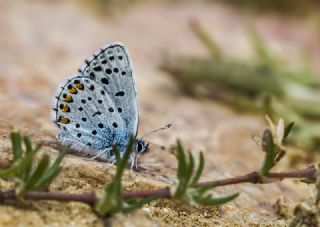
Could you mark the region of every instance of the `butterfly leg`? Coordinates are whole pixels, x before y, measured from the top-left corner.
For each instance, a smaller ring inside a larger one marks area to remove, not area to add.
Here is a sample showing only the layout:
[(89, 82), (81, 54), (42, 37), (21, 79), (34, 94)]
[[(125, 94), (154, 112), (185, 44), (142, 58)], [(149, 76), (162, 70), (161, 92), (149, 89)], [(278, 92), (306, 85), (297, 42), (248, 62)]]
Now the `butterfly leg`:
[(89, 160), (94, 160), (100, 157), (101, 155), (106, 153), (109, 154), (109, 152), (113, 149), (110, 148), (108, 148), (103, 150), (99, 152), (97, 152), (99, 153), (94, 156), (88, 159)]
[(134, 153), (131, 157), (131, 171), (132, 173), (135, 169), (137, 171), (139, 167), (138, 162), (138, 154)]
[(134, 159), (135, 167), (135, 169), (138, 170), (138, 165), (139, 167), (138, 162), (138, 155), (137, 153), (134, 157), (135, 161)]
[(134, 161), (135, 163), (135, 158), (136, 154), (132, 154), (131, 159), (130, 157), (131, 161), (131, 169), (130, 167), (131, 171), (132, 172), (133, 172), (135, 165)]

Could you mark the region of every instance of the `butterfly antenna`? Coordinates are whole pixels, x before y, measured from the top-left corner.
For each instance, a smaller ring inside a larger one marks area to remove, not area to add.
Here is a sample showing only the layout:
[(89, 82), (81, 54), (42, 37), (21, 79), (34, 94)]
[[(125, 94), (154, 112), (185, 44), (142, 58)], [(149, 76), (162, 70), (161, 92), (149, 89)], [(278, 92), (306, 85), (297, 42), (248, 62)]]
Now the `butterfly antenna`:
[(163, 127), (156, 129), (145, 134), (142, 138), (143, 140), (146, 136), (147, 137), (159, 131), (165, 130), (170, 128), (172, 126), (171, 122), (170, 124), (168, 124)]
[(162, 150), (166, 150), (167, 148), (164, 146), (157, 144), (153, 142), (147, 141), (148, 143), (158, 147)]

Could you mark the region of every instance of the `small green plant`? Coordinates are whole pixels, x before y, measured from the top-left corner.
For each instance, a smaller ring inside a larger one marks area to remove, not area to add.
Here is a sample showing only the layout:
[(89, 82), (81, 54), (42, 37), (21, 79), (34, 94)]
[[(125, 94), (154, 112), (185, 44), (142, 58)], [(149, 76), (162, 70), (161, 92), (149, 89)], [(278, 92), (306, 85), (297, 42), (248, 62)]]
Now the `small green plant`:
[[(221, 198), (213, 198), (208, 192), (212, 189), (217, 186), (215, 183), (202, 185), (197, 184), (202, 173), (204, 165), (203, 153), (200, 153), (200, 158), (199, 165), (195, 173), (193, 175), (194, 167), (194, 158), (189, 151), (187, 160), (183, 147), (179, 141), (177, 141), (176, 156), (178, 163), (178, 170), (174, 186), (172, 188), (171, 197), (177, 200), (195, 205), (220, 205), (235, 199), (238, 195), (238, 193), (233, 195)], [(95, 208), (99, 214), (103, 216), (121, 212), (128, 212), (138, 208), (162, 196), (156, 193), (141, 198), (137, 195), (129, 198), (124, 198), (122, 192), (121, 179), (128, 161), (132, 152), (134, 142), (134, 138), (132, 137), (122, 158), (117, 147), (112, 147), (116, 155), (117, 164), (115, 176), (110, 184), (105, 187), (101, 197), (96, 204)]]
[(25, 192), (25, 191), (38, 190), (50, 184), (53, 179), (57, 176), (61, 169), (60, 164), (65, 154), (67, 149), (61, 152), (55, 161), (51, 165), (48, 154), (43, 155), (39, 162), (35, 160), (35, 156), (41, 147), (39, 146), (33, 147), (29, 137), (24, 136), (23, 139), (21, 135), (18, 131), (13, 131), (11, 134), (11, 138), (13, 157), (13, 162), (12, 166), (6, 169), (0, 170), (0, 178), (9, 177), (13, 177), (17, 184), (17, 188), (16, 192), (19, 194)]
[(204, 158), (202, 152), (200, 152), (199, 159), (199, 163), (198, 167), (194, 173), (194, 158), (189, 151), (187, 157), (184, 150), (179, 140), (177, 143), (176, 154), (175, 154), (178, 161), (178, 167), (176, 181), (174, 185), (172, 190), (173, 198), (192, 204), (197, 205), (220, 205), (230, 201), (236, 198), (239, 194), (237, 193), (226, 197), (218, 198), (213, 198), (211, 194), (208, 193), (209, 191), (218, 186), (215, 182), (204, 185), (199, 185), (198, 182), (202, 174), (204, 166)]
[(122, 194), (122, 184), (121, 179), (133, 149), (134, 141), (134, 137), (131, 137), (128, 145), (124, 154), (121, 159), (120, 154), (118, 147), (113, 147), (113, 150), (116, 156), (117, 165), (116, 169), (116, 173), (111, 183), (107, 186), (105, 188), (102, 194), (102, 196), (98, 201), (96, 205), (96, 209), (99, 214), (103, 216), (112, 214), (120, 212), (128, 212), (136, 209), (151, 201), (157, 197), (152, 196), (145, 198), (123, 198), (121, 192)]
[(286, 150), (285, 146), (284, 145), (289, 134), (293, 127), (294, 123), (292, 122), (290, 123), (286, 126), (284, 126), (284, 120), (280, 119), (278, 124), (276, 127), (267, 115), (267, 120), (269, 124), (269, 129), (266, 129), (263, 134), (262, 139), (262, 148), (265, 153), (266, 153), (264, 162), (260, 172), (261, 172), (262, 176), (266, 176), (272, 168), (273, 167), (284, 157)]

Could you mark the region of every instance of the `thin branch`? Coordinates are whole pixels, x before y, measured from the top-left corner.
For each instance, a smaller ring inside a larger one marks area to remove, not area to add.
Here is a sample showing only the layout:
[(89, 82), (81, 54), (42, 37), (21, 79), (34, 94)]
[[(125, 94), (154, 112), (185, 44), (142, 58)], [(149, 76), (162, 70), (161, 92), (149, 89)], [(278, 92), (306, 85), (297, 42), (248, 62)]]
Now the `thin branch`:
[[(316, 177), (317, 170), (314, 165), (310, 165), (310, 166), (304, 169), (296, 170), (285, 172), (270, 172), (263, 178), (277, 180), (282, 180), (286, 178), (294, 178), (307, 179), (311, 181), (315, 181), (317, 176)], [(215, 181), (218, 187), (219, 186), (232, 185), (242, 183), (247, 183), (260, 184), (271, 183), (269, 182), (264, 180), (261, 175), (257, 172), (252, 172), (246, 175), (237, 177), (224, 179)], [(200, 183), (199, 186), (201, 186), (212, 183), (213, 182), (203, 182), (205, 183)]]
[[(280, 181), (286, 178), (290, 178), (307, 179), (314, 182), (316, 181), (317, 170), (314, 165), (312, 165), (304, 169), (285, 172), (271, 172), (263, 178), (261, 176), (258, 172), (252, 172), (246, 175), (229, 178), (213, 181), (199, 183), (198, 186), (203, 186), (214, 183), (218, 186), (222, 186), (238, 184), (242, 183), (265, 184), (269, 182), (264, 179), (280, 180)], [(36, 200), (42, 200), (69, 201), (73, 201), (85, 203), (91, 206), (93, 206), (98, 200), (95, 192), (84, 193), (80, 194), (72, 194), (61, 192), (42, 192), (35, 191), (31, 192), (26, 192), (19, 196), (25, 199)], [(123, 198), (140, 198), (152, 196), (156, 196), (159, 198), (170, 198), (172, 197), (169, 186), (164, 188), (148, 190), (136, 191), (127, 191), (122, 194)], [(16, 199), (18, 196), (14, 190), (8, 190), (10, 191), (0, 192), (0, 202), (8, 200)]]
[[(22, 194), (21, 197), (25, 199), (36, 200), (44, 200), (65, 201), (69, 201), (80, 202), (85, 203), (89, 205), (94, 205), (97, 200), (97, 198), (95, 192), (84, 193), (80, 194), (73, 194), (62, 192), (50, 192), (34, 191), (30, 191)], [(19, 195), (17, 195), (15, 190), (8, 190), (10, 191), (0, 192), (0, 201), (10, 200), (15, 199), (19, 197)]]
[(155, 189), (148, 190), (136, 191), (127, 191), (122, 193), (123, 198), (135, 198), (139, 197), (141, 198), (145, 197), (156, 196), (159, 198), (171, 198), (172, 196), (169, 187), (163, 187), (165, 188)]
[(49, 192), (39, 192), (33, 191), (35, 192), (27, 192), (24, 198), (34, 200), (46, 200), (65, 201), (69, 201), (82, 202), (87, 204), (93, 206), (97, 200), (97, 198), (95, 192), (84, 193), (80, 194), (72, 194), (60, 192), (51, 193)]
[[(252, 172), (246, 175), (242, 176), (238, 176), (236, 177), (213, 181), (203, 182), (199, 183), (198, 186), (203, 186), (215, 183), (218, 186), (222, 186), (239, 184), (243, 183), (262, 184), (270, 183), (264, 179), (268, 179), (278, 180), (280, 181), (286, 178), (290, 178), (307, 179), (311, 181), (315, 182), (316, 178), (317, 170), (314, 165), (310, 165), (310, 166), (304, 169), (287, 172), (271, 172), (263, 179), (259, 173), (257, 172)], [(135, 197), (146, 197), (154, 195), (158, 196), (162, 198), (170, 198), (171, 196), (169, 187), (159, 189), (155, 190), (148, 190), (133, 192), (124, 192), (122, 196), (126, 198)]]

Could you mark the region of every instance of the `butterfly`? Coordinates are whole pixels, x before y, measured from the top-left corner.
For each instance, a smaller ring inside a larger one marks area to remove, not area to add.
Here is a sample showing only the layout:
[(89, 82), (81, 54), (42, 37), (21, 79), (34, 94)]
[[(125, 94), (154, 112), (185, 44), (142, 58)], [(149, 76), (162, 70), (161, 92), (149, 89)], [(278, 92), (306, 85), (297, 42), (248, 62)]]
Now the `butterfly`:
[(118, 148), (121, 156), (123, 155), (129, 142), (131, 134), (135, 137), (135, 141), (131, 158), (133, 166), (136, 155), (144, 153), (149, 150), (149, 143), (137, 137), (139, 121), (139, 109), (134, 70), (129, 54), (125, 46), (120, 43), (113, 43), (102, 48), (94, 53), (76, 73), (67, 78), (58, 88), (55, 95), (52, 108), (52, 120), (58, 126), (60, 130), (57, 137), (63, 144), (71, 145), (72, 148), (81, 151), (85, 151), (93, 156), (93, 159), (97, 158), (114, 163), (116, 160), (112, 147), (115, 144)]

